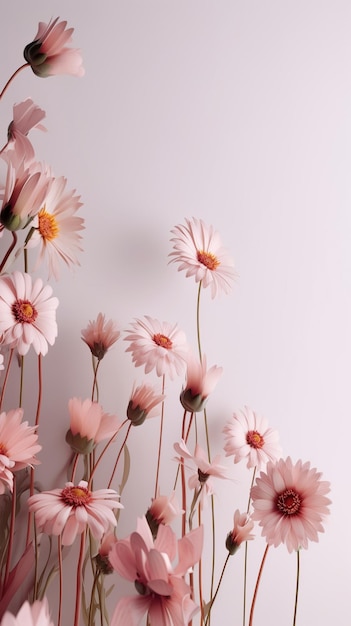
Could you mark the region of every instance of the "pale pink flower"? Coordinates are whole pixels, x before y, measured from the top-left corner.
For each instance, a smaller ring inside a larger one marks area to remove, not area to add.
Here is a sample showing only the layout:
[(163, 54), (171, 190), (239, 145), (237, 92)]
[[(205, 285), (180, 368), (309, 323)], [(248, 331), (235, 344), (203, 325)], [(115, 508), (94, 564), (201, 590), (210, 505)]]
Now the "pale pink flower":
[(44, 119), (46, 115), (45, 111), (35, 104), (31, 98), (27, 98), (26, 100), (13, 106), (13, 119), (8, 128), (8, 134), (9, 148), (14, 148), (20, 160), (24, 159), (28, 161), (34, 159), (35, 154), (31, 143), (27, 136), (30, 130), (37, 128), (43, 131), (47, 130), (40, 122)]
[(295, 465), (289, 456), (286, 460), (281, 459), (275, 463), (269, 461), (265, 471), (261, 471), (260, 475), (251, 490), (251, 497), (254, 510), (252, 516), (252, 520), (257, 520), (262, 528), (262, 533), (269, 545), (277, 546), (282, 543), (286, 545), (289, 552), (308, 547), (308, 541), (318, 542), (318, 533), (325, 532), (322, 523), (325, 516), (329, 514), (328, 505), (332, 502), (325, 496), (330, 490), (330, 482), (321, 480), (321, 473), (314, 468), (310, 468), (310, 462), (303, 463), (299, 459)]
[(244, 459), (247, 459), (247, 467), (251, 468), (255, 467), (259, 469), (269, 461), (273, 461), (277, 459), (281, 456), (281, 448), (279, 444), (279, 436), (277, 431), (269, 427), (266, 419), (245, 405), (244, 409), (234, 413), (231, 422), (225, 425), (223, 431), (225, 435), (226, 441), (224, 448), (227, 456), (234, 456), (234, 463), (237, 463)]
[(131, 332), (124, 338), (131, 343), (126, 351), (132, 353), (132, 359), (136, 366), (145, 366), (145, 373), (148, 373), (156, 368), (157, 377), (166, 374), (172, 379), (182, 374), (185, 368), (187, 355), (189, 350), (184, 332), (179, 329), (177, 325), (159, 321), (146, 315), (143, 319), (138, 319), (132, 323), (132, 327)]
[[(127, 539), (119, 540), (111, 550), (109, 558), (115, 570), (124, 578), (132, 582), (139, 596), (124, 597), (118, 602), (111, 621), (111, 626), (139, 626), (144, 615), (153, 626), (185, 626), (198, 611), (198, 607), (192, 599), (190, 586), (185, 582), (184, 577), (188, 570), (194, 566), (200, 559), (203, 545), (203, 530), (202, 525), (178, 540), (170, 526), (161, 525), (154, 542), (146, 518), (141, 518), (138, 522), (137, 531), (131, 534)], [(176, 557), (178, 562), (174, 565)]]
[(166, 496), (158, 494), (157, 497), (153, 498), (150, 506), (146, 513), (146, 517), (152, 533), (155, 538), (160, 524), (169, 525), (176, 517), (181, 516), (184, 512), (180, 507), (174, 490), (169, 496)]
[(134, 385), (127, 409), (127, 417), (132, 423), (135, 426), (141, 425), (145, 420), (147, 418), (153, 417), (159, 414), (159, 405), (165, 400), (165, 395), (156, 392), (153, 386), (144, 383), (136, 387)]
[(0, 626), (54, 626), (54, 623), (51, 619), (47, 600), (44, 596), (44, 600), (36, 600), (31, 606), (27, 600), (21, 607), (16, 616), (8, 612), (5, 613), (1, 621)]
[(92, 401), (89, 398), (84, 400), (75, 397), (70, 399), (68, 405), (70, 420), (70, 427), (66, 436), (66, 440), (75, 452), (86, 454), (90, 452), (100, 442), (105, 439), (109, 439), (116, 434), (121, 426), (121, 422), (117, 416), (104, 413), (102, 407), (98, 402)]
[(24, 55), (25, 59), (30, 65), (34, 73), (40, 77), (46, 77), (61, 74), (67, 74), (80, 77), (84, 75), (84, 70), (82, 66), (82, 59), (80, 50), (67, 47), (71, 42), (71, 37), (74, 31), (73, 27), (66, 30), (67, 22), (63, 21), (58, 22), (58, 16), (55, 20), (51, 21), (47, 24), (39, 22), (38, 30), (34, 40), (24, 48)]
[(113, 320), (106, 320), (104, 315), (100, 312), (97, 317), (97, 319), (93, 321), (89, 321), (87, 328), (82, 330), (82, 340), (87, 344), (90, 349), (92, 354), (99, 360), (101, 360), (109, 349), (119, 338), (121, 333)]
[(254, 527), (254, 523), (250, 517), (247, 513), (242, 513), (237, 509), (234, 514), (234, 525), (232, 530), (227, 536), (226, 543), (226, 547), (232, 556), (237, 550), (240, 547), (241, 543), (254, 539), (254, 534), (251, 533)]
[(35, 426), (29, 426), (27, 421), (22, 421), (24, 412), (22, 407), (8, 412), (2, 412), (0, 415), (0, 466), (10, 469), (13, 472), (39, 463), (35, 456), (43, 447), (37, 443), (38, 437)]
[(222, 373), (223, 369), (214, 365), (208, 371), (206, 357), (204, 354), (201, 361), (196, 359), (194, 355), (190, 352), (187, 362), (187, 378), (185, 387), (181, 393), (180, 400), (183, 407), (190, 412), (198, 412), (204, 409), (208, 397), (215, 387)]
[(0, 495), (4, 494), (8, 489), (11, 493), (13, 490), (13, 475), (12, 471), (5, 467), (0, 464)]
[(58, 304), (58, 298), (52, 297), (52, 288), (48, 285), (43, 285), (43, 281), (39, 278), (32, 283), (32, 279), (29, 274), (16, 271), (11, 274), (0, 277), (0, 335), (3, 334), (3, 343), (17, 348), (20, 355), (25, 355), (32, 344), (36, 353), (45, 355), (48, 350), (48, 344), (53, 345), (57, 334), (56, 311)]
[(116, 518), (112, 510), (124, 507), (117, 501), (118, 495), (113, 489), (90, 490), (86, 481), (82, 480), (76, 486), (71, 482), (67, 482), (63, 489), (56, 489), (35, 494), (29, 497), (28, 502), (29, 510), (34, 513), (38, 530), (49, 535), (62, 535), (62, 545), (71, 545), (77, 536), (89, 528), (95, 539), (100, 540), (104, 534), (117, 525)]
[(80, 243), (82, 238), (78, 231), (84, 230), (84, 219), (75, 214), (81, 206), (80, 196), (75, 195), (75, 190), (66, 190), (66, 177), (52, 178), (45, 197), (44, 202), (35, 216), (32, 225), (34, 230), (27, 244), (28, 248), (39, 247), (35, 270), (47, 259), (49, 272), (49, 277), (53, 276), (58, 281), (60, 261), (63, 261), (67, 266), (80, 265), (77, 254), (82, 251)]
[(171, 231), (174, 236), (171, 240), (173, 243), (173, 252), (168, 256), (172, 257), (171, 262), (179, 263), (178, 271), (185, 270), (187, 277), (194, 276), (196, 282), (201, 282), (202, 286), (205, 288), (210, 286), (212, 299), (221, 291), (227, 293), (230, 291), (232, 282), (236, 275), (234, 269), (234, 264), (226, 249), (222, 245), (220, 237), (217, 231), (211, 226), (206, 225), (202, 220), (193, 218), (190, 220), (186, 218), (185, 225), (178, 225)]

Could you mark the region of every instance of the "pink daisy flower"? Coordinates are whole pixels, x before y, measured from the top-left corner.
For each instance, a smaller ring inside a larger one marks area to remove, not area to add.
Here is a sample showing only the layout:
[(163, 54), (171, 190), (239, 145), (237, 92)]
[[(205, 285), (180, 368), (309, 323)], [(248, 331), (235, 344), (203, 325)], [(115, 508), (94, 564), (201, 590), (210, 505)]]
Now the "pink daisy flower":
[(121, 333), (113, 320), (106, 320), (104, 315), (100, 312), (97, 317), (97, 319), (93, 321), (89, 321), (87, 328), (82, 330), (82, 340), (87, 344), (90, 349), (92, 354), (99, 360), (101, 360), (109, 349), (119, 338)]
[(269, 545), (277, 546), (282, 543), (286, 545), (289, 552), (308, 547), (308, 541), (318, 542), (318, 533), (325, 532), (322, 523), (325, 516), (329, 514), (328, 505), (332, 502), (325, 496), (330, 490), (330, 482), (321, 480), (321, 474), (314, 468), (310, 468), (310, 462), (303, 463), (299, 459), (295, 465), (289, 456), (286, 460), (281, 459), (275, 463), (269, 462), (265, 472), (262, 471), (251, 491), (252, 504), (254, 509), (252, 519), (257, 520), (262, 528), (262, 533)]
[(24, 48), (24, 56), (35, 74), (40, 77), (46, 77), (61, 74), (67, 74), (80, 77), (84, 75), (84, 70), (82, 66), (82, 59), (80, 50), (67, 47), (71, 42), (71, 37), (74, 31), (73, 27), (66, 30), (67, 22), (65, 21), (58, 22), (58, 16), (55, 20), (51, 21), (47, 24), (39, 22), (38, 30), (34, 40)]
[(23, 417), (23, 409), (19, 408), (5, 413), (3, 411), (0, 415), (0, 466), (10, 469), (13, 472), (39, 463), (35, 456), (43, 447), (37, 443), (38, 437), (36, 433), (36, 427), (28, 426), (28, 421), (22, 421)]
[[(145, 518), (138, 520), (137, 531), (131, 534), (129, 538), (117, 541), (116, 545), (112, 548), (109, 557), (114, 569), (124, 578), (132, 582), (139, 595), (122, 598), (117, 605), (111, 621), (111, 626), (138, 626), (146, 613), (148, 622), (154, 626), (186, 625), (198, 611), (198, 607), (192, 599), (190, 586), (185, 582), (184, 577), (188, 570), (198, 562), (201, 556), (203, 541), (203, 530), (202, 525), (178, 540), (170, 526), (161, 525), (154, 542), (149, 527)], [(178, 554), (178, 563), (173, 564)]]
[(156, 369), (157, 376), (162, 376), (166, 373), (172, 379), (182, 374), (185, 368), (188, 351), (188, 347), (184, 332), (179, 329), (177, 325), (159, 321), (146, 315), (142, 320), (138, 319), (133, 323), (131, 331), (125, 338), (130, 344), (126, 351), (132, 353), (132, 359), (136, 366), (145, 366), (145, 373), (149, 373), (151, 370)]
[(54, 622), (51, 620), (50, 616), (48, 603), (46, 597), (41, 601), (37, 600), (31, 606), (27, 600), (21, 607), (16, 616), (12, 615), (9, 611), (5, 613), (1, 621), (1, 626), (54, 626)]
[(32, 284), (32, 279), (29, 274), (16, 271), (11, 274), (0, 277), (0, 334), (3, 334), (3, 343), (16, 347), (20, 355), (25, 355), (32, 344), (36, 353), (45, 355), (48, 350), (48, 344), (53, 345), (57, 335), (56, 312), (59, 300), (52, 296), (52, 288), (48, 285), (43, 286), (43, 281), (38, 278)]
[(56, 489), (39, 493), (29, 497), (28, 502), (29, 510), (35, 514), (35, 518), (39, 531), (51, 535), (62, 535), (62, 545), (71, 545), (77, 536), (89, 528), (95, 539), (100, 540), (104, 534), (117, 525), (116, 518), (112, 510), (124, 507), (117, 501), (118, 495), (113, 489), (102, 489), (90, 492), (87, 481), (81, 480), (76, 487), (72, 482), (67, 482), (64, 489)]
[(198, 412), (203, 410), (206, 404), (208, 397), (215, 387), (222, 373), (224, 368), (213, 366), (207, 371), (207, 363), (205, 355), (203, 355), (201, 362), (196, 359), (193, 354), (190, 354), (187, 360), (187, 378), (185, 387), (181, 393), (180, 400), (183, 408), (190, 412)]
[(268, 427), (268, 423), (266, 419), (258, 414), (245, 405), (244, 409), (233, 414), (232, 421), (225, 426), (223, 430), (226, 440), (224, 448), (227, 456), (234, 456), (234, 463), (237, 463), (244, 459), (247, 459), (247, 468), (257, 467), (259, 469), (269, 461), (273, 461), (277, 459), (281, 456), (281, 448), (278, 441), (279, 437), (278, 432)]
[(32, 145), (27, 136), (30, 130), (37, 128), (46, 132), (46, 128), (39, 122), (46, 117), (45, 111), (35, 104), (31, 98), (27, 98), (26, 100), (13, 106), (13, 120), (10, 124), (8, 130), (8, 135), (9, 147), (14, 148), (20, 160), (24, 159), (28, 161), (34, 159), (35, 154)]
[(237, 509), (234, 514), (234, 525), (232, 530), (227, 536), (226, 543), (226, 547), (232, 556), (235, 553), (242, 543), (254, 539), (255, 535), (251, 532), (254, 527), (254, 522), (250, 518), (250, 516), (246, 513), (242, 513)]
[(208, 226), (201, 220), (194, 218), (190, 219), (185, 219), (186, 225), (178, 225), (171, 231), (174, 236), (171, 240), (173, 243), (173, 252), (168, 256), (172, 257), (171, 262), (179, 263), (178, 271), (186, 270), (186, 277), (194, 276), (196, 282), (201, 282), (204, 288), (210, 287), (212, 299), (216, 296), (218, 292), (228, 293), (231, 288), (231, 284), (236, 275), (233, 261), (226, 250), (222, 245), (220, 237), (218, 233), (212, 226)]
[(135, 426), (141, 425), (145, 420), (147, 418), (153, 417), (159, 414), (159, 405), (165, 400), (165, 395), (157, 393), (153, 387), (147, 384), (143, 384), (133, 388), (127, 409), (127, 417), (132, 423)]
[(84, 219), (75, 215), (77, 211), (81, 206), (80, 196), (75, 195), (75, 190), (69, 191), (65, 190), (67, 181), (65, 177), (51, 178), (51, 182), (45, 197), (45, 201), (36, 215), (32, 224), (34, 231), (27, 244), (27, 248), (40, 247), (36, 264), (36, 269), (47, 258), (49, 273), (49, 277), (53, 276), (57, 281), (59, 277), (59, 265), (62, 260), (69, 268), (73, 265), (80, 265), (77, 254), (82, 251), (80, 243), (82, 238), (78, 231), (84, 230)]
[(83, 401), (79, 398), (70, 398), (68, 405), (70, 420), (70, 427), (66, 435), (66, 440), (75, 452), (86, 454), (90, 453), (95, 446), (104, 439), (109, 439), (119, 430), (121, 423), (117, 416), (104, 413), (102, 407), (98, 402), (94, 402), (89, 399)]

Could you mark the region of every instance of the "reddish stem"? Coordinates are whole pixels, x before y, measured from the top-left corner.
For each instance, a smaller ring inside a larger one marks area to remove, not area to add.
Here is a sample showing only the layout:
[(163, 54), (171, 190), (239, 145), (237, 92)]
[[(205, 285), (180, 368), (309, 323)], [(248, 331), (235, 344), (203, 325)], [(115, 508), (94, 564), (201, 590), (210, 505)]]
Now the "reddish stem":
[(256, 600), (260, 581), (265, 561), (268, 552), (269, 546), (269, 544), (267, 544), (262, 560), (255, 587), (254, 593), (252, 601), (250, 615), (249, 622), (249, 626), (252, 626), (253, 622), (253, 617)]
[(19, 72), (30, 65), (29, 63), (25, 63), (16, 70), (8, 80), (5, 85), (0, 94), (0, 101), (3, 96), (13, 79), (17, 76)]
[(0, 265), (0, 273), (1, 273), (10, 255), (15, 247), (17, 243), (17, 236), (14, 230), (11, 234), (12, 234), (13, 240), (6, 253)]

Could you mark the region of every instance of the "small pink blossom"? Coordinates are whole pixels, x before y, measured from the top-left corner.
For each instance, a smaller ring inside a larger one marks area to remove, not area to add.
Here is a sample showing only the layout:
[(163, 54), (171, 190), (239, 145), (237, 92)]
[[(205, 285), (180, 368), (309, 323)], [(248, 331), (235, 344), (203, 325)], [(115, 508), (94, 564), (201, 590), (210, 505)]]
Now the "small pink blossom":
[(156, 369), (157, 376), (167, 375), (172, 379), (180, 375), (184, 372), (189, 348), (186, 339), (184, 332), (179, 329), (177, 325), (159, 321), (146, 315), (143, 319), (138, 319), (132, 323), (132, 329), (125, 338), (130, 344), (126, 351), (132, 353), (132, 359), (136, 366), (145, 366), (145, 373), (148, 373), (154, 369)]
[(37, 128), (43, 131), (47, 130), (40, 122), (44, 119), (46, 115), (45, 111), (35, 104), (31, 98), (27, 98), (26, 100), (13, 106), (13, 119), (8, 128), (8, 135), (9, 147), (15, 149), (17, 155), (20, 160), (24, 159), (28, 161), (34, 159), (35, 154), (31, 143), (27, 136), (30, 130)]
[(97, 319), (93, 321), (89, 321), (87, 328), (82, 330), (82, 340), (87, 344), (90, 349), (92, 354), (99, 360), (101, 360), (109, 349), (119, 338), (121, 333), (113, 320), (106, 320), (105, 316), (100, 312), (97, 317)]
[(187, 277), (194, 276), (196, 282), (201, 282), (204, 288), (210, 287), (212, 299), (216, 296), (218, 292), (228, 293), (231, 288), (231, 284), (235, 276), (234, 265), (233, 261), (226, 250), (222, 245), (220, 237), (217, 231), (211, 226), (206, 225), (202, 220), (194, 218), (190, 220), (186, 218), (185, 225), (178, 225), (171, 231), (174, 236), (171, 240), (173, 243), (173, 252), (170, 252), (171, 262), (179, 263), (178, 271), (185, 270)]
[(61, 74), (67, 74), (80, 77), (84, 75), (84, 70), (82, 66), (82, 58), (80, 50), (67, 47), (71, 42), (71, 37), (74, 31), (73, 28), (66, 29), (67, 21), (59, 21), (58, 16), (55, 20), (51, 21), (47, 24), (39, 22), (38, 30), (33, 42), (27, 45), (24, 50), (24, 56), (35, 74), (40, 77), (46, 77)]
[(246, 513), (242, 513), (237, 509), (234, 514), (234, 525), (232, 530), (227, 536), (226, 543), (226, 547), (232, 556), (237, 550), (240, 547), (241, 543), (254, 539), (254, 534), (251, 533), (254, 527), (254, 522), (250, 518), (250, 516)]
[(42, 600), (36, 600), (31, 606), (27, 600), (21, 607), (16, 616), (9, 612), (5, 613), (1, 621), (0, 626), (54, 626), (54, 622), (51, 620), (48, 603), (46, 597)]
[(244, 459), (247, 459), (247, 468), (257, 467), (259, 469), (269, 461), (273, 461), (277, 459), (281, 456), (281, 448), (279, 444), (279, 436), (277, 431), (269, 427), (266, 419), (245, 405), (244, 409), (234, 413), (231, 422), (225, 425), (223, 431), (225, 435), (226, 441), (224, 448), (227, 456), (234, 456), (234, 463), (237, 463)]
[(70, 420), (70, 427), (65, 439), (77, 453), (88, 454), (100, 442), (105, 439), (109, 439), (118, 431), (121, 426), (121, 422), (115, 415), (111, 415), (103, 412), (103, 408), (98, 402), (94, 402), (89, 399), (73, 398), (70, 399), (68, 405)]
[(222, 367), (212, 366), (208, 371), (206, 357), (204, 354), (200, 363), (191, 352), (187, 360), (187, 378), (185, 387), (181, 393), (180, 400), (183, 407), (190, 412), (197, 412), (203, 410), (206, 404), (208, 397), (215, 387), (223, 371)]
[(101, 572), (105, 575), (111, 574), (114, 570), (110, 562), (109, 557), (110, 552), (112, 548), (117, 542), (116, 536), (114, 532), (108, 532), (103, 537), (99, 548), (98, 553), (95, 558), (98, 567)]
[(127, 409), (127, 416), (134, 426), (141, 425), (145, 420), (147, 418), (153, 417), (159, 414), (159, 405), (165, 400), (165, 395), (156, 392), (153, 386), (144, 383), (142, 385), (135, 387), (134, 385)]
[(71, 482), (67, 482), (63, 489), (56, 489), (35, 494), (29, 497), (28, 502), (29, 510), (34, 513), (38, 530), (49, 535), (62, 535), (62, 545), (71, 545), (77, 536), (89, 528), (94, 538), (100, 541), (104, 534), (117, 525), (116, 518), (112, 511), (117, 508), (123, 508), (117, 499), (119, 495), (112, 489), (89, 490), (87, 481), (82, 480), (76, 486)]
[(20, 355), (25, 355), (32, 344), (36, 353), (45, 355), (48, 350), (48, 344), (53, 345), (57, 335), (56, 310), (58, 303), (58, 298), (52, 297), (52, 288), (48, 285), (43, 285), (43, 281), (38, 278), (32, 284), (32, 279), (29, 274), (16, 271), (11, 274), (0, 277), (0, 335), (3, 334), (3, 343), (17, 348)]
[(318, 533), (324, 532), (322, 522), (329, 513), (328, 505), (332, 502), (325, 496), (330, 490), (330, 482), (321, 480), (322, 474), (310, 466), (309, 462), (303, 463), (299, 459), (295, 465), (289, 456), (286, 460), (281, 459), (274, 463), (270, 461), (267, 465), (266, 470), (261, 472), (251, 490), (252, 505), (254, 509), (252, 519), (257, 520), (262, 528), (262, 533), (269, 545), (277, 546), (282, 543), (286, 545), (289, 552), (303, 548), (307, 549), (309, 540), (318, 542)]
[(164, 496), (159, 494), (154, 498), (146, 514), (146, 518), (150, 527), (153, 536), (156, 537), (159, 525), (162, 524), (167, 525), (171, 524), (176, 517), (181, 516), (184, 512), (180, 507), (174, 491), (168, 496)]

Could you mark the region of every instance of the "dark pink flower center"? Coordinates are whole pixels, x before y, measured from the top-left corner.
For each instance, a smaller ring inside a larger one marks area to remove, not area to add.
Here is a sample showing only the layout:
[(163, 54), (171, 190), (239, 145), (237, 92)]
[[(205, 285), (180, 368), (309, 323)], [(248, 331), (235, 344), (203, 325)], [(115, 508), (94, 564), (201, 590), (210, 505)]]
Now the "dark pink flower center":
[(65, 504), (73, 507), (84, 506), (88, 504), (92, 499), (92, 495), (90, 491), (86, 488), (81, 486), (67, 486), (62, 490), (61, 494), (61, 498)]
[(205, 266), (208, 269), (212, 271), (217, 269), (217, 268), (220, 264), (220, 263), (216, 256), (211, 253), (203, 251), (204, 250), (197, 250), (197, 258), (198, 262)]
[(297, 515), (299, 511), (301, 506), (302, 500), (299, 494), (293, 489), (287, 489), (278, 496), (276, 504), (278, 511), (287, 516), (293, 515)]
[(153, 335), (153, 340), (155, 344), (168, 350), (172, 349), (172, 341), (166, 336), (160, 333)]
[(265, 442), (263, 437), (259, 432), (255, 430), (252, 430), (247, 432), (246, 437), (246, 441), (249, 446), (258, 449), (262, 448)]
[(32, 303), (28, 300), (16, 300), (12, 305), (11, 309), (16, 321), (20, 323), (34, 323), (38, 315), (37, 311)]

